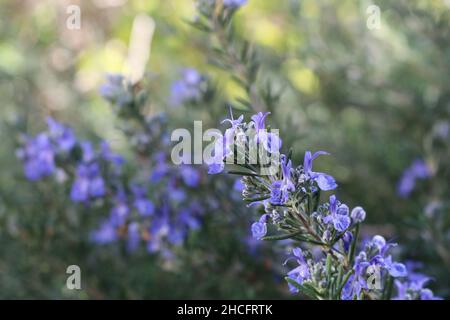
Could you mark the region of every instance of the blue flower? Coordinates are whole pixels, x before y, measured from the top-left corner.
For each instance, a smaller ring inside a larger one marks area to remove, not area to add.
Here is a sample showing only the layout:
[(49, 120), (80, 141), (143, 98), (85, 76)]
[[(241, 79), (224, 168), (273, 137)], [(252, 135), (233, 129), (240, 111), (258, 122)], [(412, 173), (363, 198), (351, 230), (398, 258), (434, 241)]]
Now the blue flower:
[(350, 231), (346, 231), (343, 236), (342, 238), (344, 250), (347, 252), (348, 252), (350, 247), (353, 240), (353, 235)]
[(155, 211), (155, 207), (152, 201), (149, 200), (146, 196), (146, 189), (143, 187), (134, 184), (130, 186), (132, 187), (131, 188), (135, 198), (133, 203), (135, 207), (140, 214), (140, 215), (145, 217), (153, 215)]
[(19, 157), (24, 160), (24, 172), (27, 179), (31, 181), (36, 181), (42, 178), (53, 174), (55, 171), (54, 151), (47, 133), (42, 133), (33, 138), (27, 139), (24, 148), (19, 149)]
[(263, 214), (259, 220), (259, 221), (253, 223), (251, 227), (252, 235), (254, 239), (261, 240), (267, 233), (267, 225), (266, 220), (267, 218), (267, 214)]
[(389, 256), (383, 260), (383, 265), (388, 271), (391, 276), (396, 278), (399, 277), (403, 277), (407, 276), (408, 273), (406, 268), (404, 264), (392, 261), (392, 258), (393, 257)]
[(149, 239), (147, 242), (147, 248), (148, 252), (153, 253), (162, 249), (163, 243), (163, 238), (169, 234), (170, 230), (170, 225), (168, 219), (168, 208), (165, 203), (160, 209), (160, 213), (152, 222), (148, 230), (150, 235)]
[(351, 217), (354, 223), (360, 223), (364, 221), (366, 216), (366, 214), (365, 210), (361, 207), (358, 206), (354, 208), (353, 209), (351, 213)]
[(327, 152), (321, 151), (316, 152), (312, 155), (310, 151), (306, 151), (304, 158), (304, 170), (306, 177), (315, 181), (316, 181), (320, 189), (326, 191), (336, 189), (337, 185), (333, 177), (324, 173), (316, 172), (312, 172), (313, 160), (320, 155), (328, 154)]
[(243, 184), (241, 179), (240, 178), (235, 180), (233, 186), (233, 190), (240, 192), (242, 192), (244, 189), (244, 184)]
[(213, 164), (209, 164), (208, 169), (208, 174), (217, 174), (223, 171), (224, 167), (224, 164), (222, 163), (211, 163)]
[(271, 132), (267, 132), (265, 128), (265, 121), (266, 117), (271, 113), (269, 112), (259, 112), (251, 117), (254, 124), (256, 132), (255, 138), (255, 142), (262, 144), (265, 150), (271, 153), (274, 153), (279, 151), (282, 145), (282, 141), (277, 134)]
[(394, 243), (387, 243), (385, 239), (379, 235), (375, 235), (372, 239), (366, 246), (369, 248), (374, 248), (378, 251), (376, 255), (372, 257), (370, 261), (371, 265), (375, 265), (387, 270), (390, 275), (395, 278), (400, 277), (404, 277), (408, 275), (407, 269), (404, 264), (392, 261), (392, 257), (387, 254), (389, 250), (397, 245)]
[(134, 205), (138, 211), (142, 216), (152, 216), (155, 210), (153, 202), (148, 199), (144, 198), (138, 198), (134, 201)]
[(110, 217), (112, 224), (117, 227), (124, 225), (128, 216), (130, 212), (130, 209), (128, 205), (125, 200), (126, 199), (121, 199), (121, 197), (117, 197), (115, 205), (114, 205), (111, 210)]
[(102, 141), (100, 145), (100, 153), (101, 157), (112, 164), (118, 169), (124, 164), (125, 160), (122, 156), (112, 151), (107, 141)]
[(409, 196), (414, 189), (417, 179), (426, 179), (431, 175), (431, 171), (427, 164), (421, 159), (416, 159), (409, 167), (405, 169), (397, 187), (397, 192), (400, 196), (405, 198)]
[(292, 164), (291, 160), (286, 162), (286, 158), (283, 154), (281, 157), (281, 166), (283, 179), (279, 180), (273, 182), (271, 186), (271, 193), (270, 202), (273, 204), (280, 205), (284, 204), (288, 201), (289, 197), (289, 191), (295, 191), (295, 186), (291, 179), (291, 174)]
[(188, 186), (191, 187), (196, 187), (199, 185), (200, 181), (200, 175), (199, 171), (194, 168), (193, 166), (185, 165), (180, 167), (180, 173), (184, 183)]
[(116, 241), (118, 237), (117, 236), (117, 232), (116, 227), (112, 224), (110, 220), (104, 220), (98, 229), (92, 232), (91, 236), (91, 240), (96, 243), (99, 244), (107, 244)]
[(170, 244), (178, 246), (182, 244), (186, 236), (186, 234), (180, 227), (172, 226), (170, 229), (170, 231), (167, 236), (167, 239)]
[(257, 133), (261, 130), (265, 130), (265, 121), (266, 117), (271, 113), (269, 112), (258, 112), (258, 113), (252, 116), (251, 119), (252, 119), (255, 126), (255, 131), (256, 129)]
[(329, 210), (330, 214), (323, 218), (324, 223), (329, 224), (327, 223), (332, 223), (334, 227), (337, 231), (342, 232), (346, 230), (350, 225), (351, 221), (349, 215), (349, 209), (347, 205), (338, 202), (335, 195), (331, 195), (329, 201)]
[(340, 297), (344, 300), (352, 300), (355, 296), (358, 300), (360, 299), (361, 291), (368, 288), (368, 286), (365, 277), (366, 271), (370, 264), (366, 260), (366, 256), (364, 252), (361, 252), (355, 259), (355, 263), (353, 268), (355, 272), (350, 276), (348, 280), (344, 286)]
[(202, 84), (205, 83), (205, 77), (200, 74), (197, 70), (191, 68), (187, 68), (182, 71), (182, 77), (178, 80), (173, 83), (170, 90), (171, 90), (170, 100), (172, 104), (176, 106), (182, 104), (186, 102), (193, 101), (200, 99), (202, 94)]
[(178, 217), (180, 223), (184, 225), (193, 230), (197, 230), (200, 226), (200, 221), (194, 216), (192, 211), (191, 208), (187, 208), (181, 210)]
[(241, 124), (242, 124), (244, 117), (243, 115), (239, 116), (239, 118), (238, 119), (234, 119), (230, 107), (230, 113), (231, 117), (230, 119), (226, 119), (221, 122), (222, 124), (228, 122), (230, 123), (232, 127), (230, 128), (235, 129)]
[(131, 102), (133, 98), (131, 93), (126, 89), (125, 84), (125, 79), (123, 75), (119, 74), (108, 74), (107, 77), (107, 82), (99, 87), (99, 91), (100, 95), (106, 100), (110, 102), (118, 105), (123, 106)]
[(105, 186), (104, 181), (100, 174), (100, 169), (98, 163), (93, 163), (89, 164), (80, 164), (77, 168), (76, 174), (76, 178), (72, 186), (70, 196), (73, 202), (86, 202), (91, 198), (95, 198), (104, 196), (105, 192)]
[(167, 193), (170, 199), (171, 200), (177, 203), (185, 200), (187, 196), (185, 189), (181, 188), (177, 183), (176, 179), (172, 177), (167, 183)]
[(208, 174), (217, 174), (223, 171), (225, 167), (224, 159), (229, 155), (231, 151), (230, 146), (226, 144), (231, 140), (224, 136), (225, 137), (220, 137), (215, 141), (214, 148), (214, 154), (211, 158), (207, 160), (208, 168)]
[(409, 279), (406, 281), (402, 282), (398, 280), (395, 280), (395, 284), (397, 289), (397, 296), (394, 297), (393, 300), (413, 300), (417, 299), (424, 300), (441, 300), (443, 299), (437, 296), (434, 296), (433, 292), (429, 289), (424, 288), (424, 285), (431, 279), (427, 277), (421, 277), (423, 278), (413, 280)]
[[(293, 256), (287, 259), (284, 263), (284, 266), (290, 259), (295, 259), (298, 264), (298, 266), (287, 273), (288, 277), (296, 281), (297, 283), (302, 284), (306, 280), (310, 280), (311, 276), (308, 264), (306, 261), (301, 248), (297, 247), (292, 250)], [(300, 291), (296, 287), (289, 283), (288, 284), (289, 288), (292, 293), (297, 293)]]
[(129, 252), (134, 251), (138, 248), (140, 240), (140, 235), (139, 224), (135, 222), (133, 222), (128, 225), (128, 232), (127, 249)]
[(82, 160), (84, 163), (88, 163), (94, 160), (95, 158), (95, 152), (92, 143), (89, 141), (84, 141), (80, 143), (80, 144), (82, 151)]
[(158, 182), (165, 176), (169, 173), (170, 169), (169, 165), (167, 163), (166, 158), (166, 154), (162, 151), (158, 153), (155, 155), (156, 164), (150, 176), (150, 181), (153, 182)]
[(47, 117), (47, 123), (49, 130), (50, 135), (55, 141), (58, 149), (62, 151), (69, 151), (75, 146), (76, 142), (76, 137), (72, 129), (58, 122), (51, 117)]

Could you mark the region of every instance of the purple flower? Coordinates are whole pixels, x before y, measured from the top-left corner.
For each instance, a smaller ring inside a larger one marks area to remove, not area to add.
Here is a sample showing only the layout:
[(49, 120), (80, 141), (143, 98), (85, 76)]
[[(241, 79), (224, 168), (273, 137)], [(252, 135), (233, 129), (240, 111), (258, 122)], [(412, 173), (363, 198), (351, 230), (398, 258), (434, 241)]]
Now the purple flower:
[(188, 186), (191, 187), (196, 187), (199, 185), (200, 181), (200, 175), (199, 171), (194, 168), (193, 166), (185, 165), (180, 168), (180, 173), (184, 183)]
[(163, 205), (160, 209), (160, 215), (152, 221), (152, 223), (149, 228), (150, 238), (147, 243), (147, 248), (148, 252), (153, 253), (162, 249), (163, 243), (163, 238), (167, 236), (170, 231), (170, 227), (167, 215), (168, 213), (168, 209), (167, 205)]
[(265, 121), (266, 117), (271, 113), (269, 112), (258, 112), (258, 113), (252, 116), (251, 118), (253, 121), (255, 126), (255, 130), (258, 132), (265, 129)]
[(426, 277), (421, 278), (413, 280), (408, 279), (407, 281), (402, 282), (398, 280), (395, 280), (395, 284), (397, 289), (397, 296), (394, 297), (393, 300), (413, 300), (417, 299), (424, 300), (443, 300), (440, 297), (434, 296), (433, 292), (429, 289), (424, 288), (424, 286), (430, 279)]
[(116, 229), (111, 223), (109, 220), (104, 220), (106, 221), (103, 221), (99, 228), (93, 232), (92, 232), (91, 236), (91, 240), (96, 243), (99, 244), (107, 244), (113, 242), (117, 240), (117, 233)]
[(208, 174), (217, 174), (222, 172), (225, 167), (224, 159), (231, 153), (230, 145), (226, 144), (233, 140), (231, 140), (225, 136), (226, 137), (220, 137), (215, 141), (214, 148), (214, 154), (211, 158), (207, 160), (208, 168)]
[[(284, 266), (290, 259), (295, 259), (298, 264), (298, 266), (288, 272), (287, 276), (292, 279), (296, 281), (297, 283), (302, 284), (306, 280), (310, 279), (311, 275), (309, 269), (308, 263), (306, 261), (301, 248), (297, 247), (292, 250), (293, 256), (287, 259), (284, 263)], [(288, 284), (289, 288), (292, 293), (297, 293), (300, 291), (296, 287), (289, 283)]]
[(124, 79), (123, 75), (119, 74), (108, 74), (107, 77), (107, 82), (99, 87), (100, 95), (106, 99), (110, 99), (114, 98), (118, 90), (120, 90), (122, 86)]
[(180, 223), (181, 223), (189, 228), (193, 230), (197, 230), (200, 226), (200, 220), (195, 217), (194, 217), (190, 208), (186, 208), (181, 210), (178, 217)]
[(295, 186), (291, 179), (291, 174), (292, 164), (290, 159), (287, 163), (286, 158), (283, 154), (281, 157), (281, 165), (283, 180), (278, 180), (273, 182), (271, 188), (271, 193), (270, 202), (273, 204), (281, 205), (286, 203), (289, 198), (289, 191), (295, 191)]
[(393, 257), (389, 256), (383, 260), (383, 265), (388, 271), (391, 276), (396, 278), (399, 277), (403, 277), (407, 276), (408, 273), (406, 268), (404, 264), (392, 261), (392, 258)]
[(134, 196), (134, 200), (133, 204), (134, 206), (140, 214), (140, 215), (145, 217), (153, 215), (155, 211), (155, 207), (152, 201), (149, 200), (146, 196), (146, 188), (132, 183), (131, 188)]
[(140, 240), (140, 235), (139, 224), (135, 222), (133, 222), (128, 225), (128, 233), (127, 250), (131, 252), (131, 251), (135, 251), (138, 248)]
[(184, 231), (181, 228), (172, 226), (170, 229), (170, 231), (167, 236), (167, 239), (170, 244), (178, 246), (182, 244), (186, 235)]
[(80, 164), (77, 168), (76, 174), (76, 178), (72, 186), (70, 196), (73, 202), (86, 202), (91, 198), (95, 198), (104, 196), (105, 192), (105, 186), (104, 181), (100, 174), (100, 169), (98, 163), (87, 164)]
[(130, 210), (126, 202), (122, 200), (119, 200), (114, 206), (111, 210), (111, 220), (112, 224), (118, 227), (124, 225), (129, 214)]
[(19, 149), (20, 156), (24, 161), (24, 172), (27, 179), (31, 181), (36, 181), (42, 178), (50, 175), (55, 172), (54, 152), (48, 134), (42, 133), (33, 138), (27, 140), (23, 149)]
[(126, 90), (125, 83), (125, 79), (123, 75), (119, 74), (108, 74), (107, 77), (107, 82), (99, 87), (99, 91), (100, 95), (105, 99), (111, 103), (116, 103), (120, 106), (123, 106), (131, 102), (133, 98), (132, 97), (131, 93)]
[(261, 240), (267, 233), (267, 225), (266, 221), (267, 217), (267, 214), (265, 214), (260, 217), (259, 221), (253, 223), (251, 227), (252, 235), (254, 239)]
[(329, 202), (329, 210), (330, 214), (323, 218), (325, 224), (332, 223), (334, 227), (337, 231), (342, 232), (346, 230), (350, 225), (351, 221), (349, 215), (349, 209), (347, 205), (341, 203), (337, 200), (335, 195), (331, 195)]
[(50, 135), (55, 141), (58, 149), (62, 151), (69, 151), (75, 146), (76, 142), (76, 137), (72, 129), (58, 122), (51, 117), (47, 117), (47, 123), (49, 130)]
[(118, 227), (125, 225), (128, 216), (130, 212), (130, 208), (129, 208), (126, 194), (122, 185), (119, 185), (113, 197), (113, 205), (110, 211), (110, 215), (109, 220), (113, 226)]
[(158, 182), (165, 176), (169, 173), (170, 169), (169, 165), (167, 163), (166, 158), (166, 154), (162, 151), (158, 153), (155, 155), (156, 164), (150, 176), (150, 181), (153, 182)]
[(152, 216), (155, 210), (153, 202), (148, 199), (144, 198), (138, 198), (134, 201), (134, 205), (138, 211), (142, 216)]
[(240, 192), (242, 192), (244, 189), (244, 184), (243, 184), (241, 179), (239, 178), (240, 179), (236, 179), (233, 185), (233, 190)]
[(100, 153), (102, 158), (111, 163), (118, 168), (120, 168), (123, 164), (125, 162), (124, 158), (120, 155), (112, 151), (108, 142), (104, 141), (103, 140), (100, 146)]
[(282, 142), (278, 135), (274, 133), (268, 132), (265, 128), (265, 121), (266, 117), (271, 113), (269, 112), (259, 112), (251, 117), (253, 121), (256, 130), (255, 141), (262, 144), (265, 150), (271, 153), (277, 152), (281, 149)]
[(361, 252), (355, 259), (355, 263), (353, 268), (355, 273), (351, 275), (346, 283), (343, 288), (341, 296), (342, 300), (352, 300), (355, 296), (359, 301), (360, 297), (361, 291), (368, 288), (368, 286), (365, 277), (366, 271), (370, 264), (366, 260), (366, 256), (364, 252)]
[(343, 246), (345, 251), (348, 252), (351, 244), (353, 240), (353, 235), (350, 231), (346, 231), (343, 236), (342, 238), (343, 242)]
[(95, 158), (95, 152), (92, 143), (89, 141), (84, 141), (80, 143), (80, 144), (82, 151), (82, 161), (86, 163), (93, 161)]
[(230, 123), (232, 127), (230, 128), (235, 129), (241, 124), (242, 124), (244, 117), (243, 115), (239, 116), (239, 118), (238, 119), (234, 119), (230, 107), (230, 113), (231, 117), (230, 119), (226, 119), (221, 122), (222, 124), (228, 122)]
[(173, 83), (170, 90), (171, 90), (170, 100), (172, 104), (176, 106), (183, 104), (183, 103), (200, 99), (202, 94), (202, 85), (205, 81), (205, 78), (196, 70), (191, 68), (187, 68), (182, 71), (182, 77), (178, 80)]
[(392, 257), (387, 254), (389, 250), (397, 245), (394, 243), (387, 243), (385, 239), (379, 235), (375, 235), (372, 239), (366, 246), (370, 248), (374, 248), (379, 252), (374, 256), (370, 260), (371, 265), (376, 265), (388, 271), (391, 276), (396, 278), (399, 277), (405, 277), (408, 273), (405, 265), (401, 263), (395, 262), (392, 261)]
[(360, 223), (364, 221), (366, 216), (366, 214), (365, 210), (361, 207), (358, 206), (354, 208), (353, 209), (351, 213), (351, 217), (354, 223)]
[(243, 119), (243, 114), (238, 119), (234, 119), (230, 109), (231, 118), (223, 120), (222, 123), (230, 122), (232, 128), (228, 128), (223, 136), (221, 135), (216, 138), (214, 145), (214, 155), (205, 162), (208, 164), (208, 174), (217, 174), (223, 171), (225, 167), (224, 160), (225, 158), (233, 153), (233, 146), (235, 142), (236, 137), (235, 137), (238, 126), (242, 123)]
[(304, 170), (306, 177), (315, 181), (316, 181), (320, 189), (326, 191), (336, 189), (337, 185), (333, 177), (324, 173), (316, 172), (312, 172), (313, 160), (320, 155), (324, 155), (329, 154), (324, 151), (320, 151), (316, 152), (312, 155), (310, 151), (306, 151), (304, 158)]
[(421, 159), (416, 159), (409, 167), (405, 169), (399, 182), (397, 188), (397, 192), (400, 196), (405, 198), (409, 196), (414, 189), (417, 179), (426, 179), (431, 175), (431, 171), (427, 164)]
[(213, 164), (209, 164), (208, 169), (208, 174), (217, 174), (223, 171), (224, 167), (224, 164), (222, 163), (211, 163)]

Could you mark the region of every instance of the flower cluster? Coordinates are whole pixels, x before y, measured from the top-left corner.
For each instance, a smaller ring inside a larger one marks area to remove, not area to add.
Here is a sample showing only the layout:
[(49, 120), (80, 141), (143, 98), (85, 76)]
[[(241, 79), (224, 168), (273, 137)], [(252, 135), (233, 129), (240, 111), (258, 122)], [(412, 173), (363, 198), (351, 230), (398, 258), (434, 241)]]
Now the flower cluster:
[[(220, 173), (229, 162), (225, 161), (230, 154), (238, 153), (234, 160), (241, 158), (248, 161), (241, 162), (237, 161), (231, 164), (240, 169), (231, 173), (242, 175), (243, 197), (251, 205), (263, 205), (265, 213), (250, 227), (254, 238), (260, 240), (277, 240), (290, 239), (304, 244), (305, 248), (296, 247), (292, 251), (292, 256), (285, 262), (296, 261), (296, 267), (288, 272), (286, 279), (292, 292), (300, 292), (312, 298), (322, 299), (391, 299), (394, 279), (398, 289), (398, 297), (402, 297), (402, 291), (408, 291), (413, 284), (405, 281), (408, 273), (404, 264), (394, 261), (388, 251), (397, 244), (387, 242), (382, 236), (377, 235), (365, 244), (362, 251), (356, 254), (356, 247), (360, 224), (365, 220), (366, 212), (360, 207), (351, 208), (339, 201), (333, 193), (327, 203), (320, 203), (321, 192), (335, 190), (338, 186), (333, 177), (325, 173), (313, 171), (313, 162), (318, 156), (328, 154), (323, 151), (313, 153), (309, 151), (305, 152), (303, 164), (296, 167), (292, 165), (291, 154), (280, 154), (282, 142), (278, 135), (272, 135), (264, 130), (267, 113), (257, 113), (249, 123), (245, 123), (242, 116), (236, 120), (232, 118), (225, 120), (232, 126), (225, 131), (224, 138), (216, 141), (216, 149), (220, 151), (216, 161), (210, 164), (210, 173)], [(253, 141), (257, 145), (257, 149), (264, 152), (254, 159), (246, 146)], [(268, 171), (261, 165), (261, 159), (269, 158), (278, 170)], [(434, 297), (427, 288), (425, 293), (413, 296), (420, 298)], [(278, 233), (268, 235), (271, 224)], [(318, 248), (319, 254), (313, 252), (312, 248)], [(249, 135), (249, 129), (254, 129)]]
[(190, 189), (200, 187), (201, 181), (201, 171), (192, 167), (177, 168), (168, 162), (164, 153), (156, 153), (154, 159), (154, 165), (153, 170), (147, 178), (138, 182), (134, 181), (127, 186), (120, 185), (113, 196), (113, 202), (108, 218), (102, 222), (101, 227), (92, 233), (92, 239), (99, 244), (105, 244), (118, 240), (121, 231), (126, 237), (128, 250), (133, 251), (137, 249), (139, 244), (143, 241), (149, 253), (161, 252), (168, 258), (171, 254), (171, 247), (181, 245), (190, 232), (198, 229), (201, 224), (201, 220), (206, 208), (210, 207), (208, 203), (199, 199), (190, 199), (188, 193)]
[(79, 140), (74, 133), (73, 129), (49, 117), (47, 119), (48, 130), (40, 133), (34, 137), (24, 136), (23, 141), (23, 146), (17, 150), (17, 157), (24, 162), (24, 172), (26, 177), (31, 181), (36, 181), (48, 177), (54, 177), (59, 181), (66, 179), (70, 170), (65, 167), (69, 164), (74, 165), (75, 177), (71, 190), (71, 197), (74, 202), (87, 202), (91, 198), (97, 198), (105, 196), (105, 183), (104, 178), (105, 172), (102, 168), (115, 169), (110, 171), (116, 175), (119, 173), (124, 160), (122, 157), (112, 152), (106, 142), (102, 142), (99, 150), (95, 150), (91, 142)]
[[(217, 205), (208, 198), (196, 198), (189, 195), (189, 191), (202, 185), (202, 169), (191, 166), (175, 167), (168, 158), (168, 145), (159, 152), (153, 154), (150, 163), (153, 169), (146, 177), (138, 172), (130, 178), (121, 173), (125, 161), (123, 157), (113, 152), (105, 141), (96, 149), (91, 141), (80, 141), (75, 135), (73, 129), (51, 118), (47, 118), (48, 130), (33, 137), (26, 136), (22, 147), (18, 149), (17, 154), (24, 164), (24, 173), (29, 180), (34, 181), (52, 177), (59, 183), (70, 184), (70, 200), (75, 204), (81, 204), (89, 207), (95, 204), (109, 211), (108, 217), (102, 221), (100, 227), (92, 233), (91, 239), (96, 243), (105, 244), (124, 238), (130, 251), (137, 249), (140, 242), (144, 241), (149, 252), (162, 252), (167, 255), (171, 247), (181, 245), (190, 232), (199, 228), (204, 211)], [(154, 133), (157, 127), (164, 127), (165, 117), (158, 115), (148, 121)], [(164, 145), (168, 143), (162, 130), (161, 136), (153, 137)]]
[(397, 289), (397, 295), (392, 299), (397, 300), (441, 300), (441, 298), (435, 296), (431, 290), (424, 287), (431, 279), (427, 276), (415, 270), (422, 265), (421, 264), (412, 262), (408, 262), (406, 266), (408, 270), (408, 276), (406, 280), (402, 282), (397, 280), (395, 281), (395, 285)]
[(355, 257), (355, 262), (353, 268), (353, 273), (345, 284), (342, 291), (342, 298), (346, 300), (357, 299), (361, 299), (363, 291), (370, 295), (382, 289), (381, 280), (388, 275), (394, 278), (402, 278), (407, 276), (407, 270), (404, 264), (392, 261), (392, 256), (388, 254), (389, 249), (397, 245), (394, 243), (387, 243), (385, 239), (381, 236), (377, 235), (372, 238), (365, 246), (363, 250)]

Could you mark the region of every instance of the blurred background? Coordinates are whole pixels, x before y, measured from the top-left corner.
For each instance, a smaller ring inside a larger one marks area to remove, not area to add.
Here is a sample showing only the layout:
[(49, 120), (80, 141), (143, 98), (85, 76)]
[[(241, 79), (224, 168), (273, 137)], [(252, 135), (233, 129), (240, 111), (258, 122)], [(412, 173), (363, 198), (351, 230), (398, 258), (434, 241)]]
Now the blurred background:
[[(45, 129), (45, 118), (50, 115), (68, 124), (83, 138), (109, 141), (113, 149), (133, 159), (126, 137), (117, 128), (116, 114), (97, 92), (107, 73), (135, 73), (127, 59), (137, 51), (150, 49), (145, 69), (153, 115), (163, 111), (168, 114), (170, 128), (191, 127), (193, 120), (204, 120), (211, 128), (226, 116), (227, 109), (224, 103), (216, 102), (195, 107), (185, 106), (170, 108), (171, 87), (184, 67), (196, 68), (213, 82), (223, 101), (235, 103), (246, 95), (227, 73), (211, 65), (205, 49), (209, 40), (185, 22), (195, 16), (195, 2), (190, 0), (163, 0), (21, 1), (3, 0), (0, 5), (0, 131), (2, 143), (0, 160), (0, 298), (79, 298), (83, 299), (130, 298), (290, 298), (282, 276), (285, 251), (271, 243), (256, 244), (249, 240), (249, 225), (255, 216), (239, 199), (239, 192), (229, 195), (231, 206), (224, 210), (224, 195), (211, 189), (209, 196), (219, 203), (203, 223), (176, 252), (177, 259), (165, 259), (141, 249), (130, 253), (118, 243), (100, 247), (89, 240), (89, 234), (98, 224), (105, 212), (68, 204), (67, 190), (45, 181), (31, 183), (24, 178), (22, 166), (16, 155), (20, 133), (34, 134)], [(273, 121), (279, 128), (285, 144), (293, 146), (295, 163), (301, 163), (305, 150), (327, 150), (333, 155), (316, 162), (317, 170), (331, 173), (339, 183), (339, 197), (350, 206), (363, 206), (367, 213), (365, 235), (380, 234), (400, 244), (399, 254), (403, 260), (422, 263), (418, 269), (433, 278), (431, 285), (436, 294), (448, 298), (450, 294), (449, 123), (450, 119), (450, 0), (355, 1), (301, 0), (265, 1), (249, 0), (236, 14), (234, 23), (237, 35), (255, 44), (261, 68), (258, 80), (262, 87), (267, 79), (283, 94), (272, 112)], [(412, 173), (406, 169), (418, 158), (429, 168), (426, 177), (406, 181), (414, 186), (408, 193), (398, 189), (400, 181)], [(83, 290), (66, 289), (66, 267), (72, 264), (81, 266)], [(155, 27), (150, 41), (133, 27), (143, 13)], [(66, 26), (71, 4), (81, 8), (81, 28), (73, 29)], [(379, 8), (379, 25), (374, 26), (368, 21), (374, 14), (372, 4)], [(202, 179), (223, 179), (204, 175)]]

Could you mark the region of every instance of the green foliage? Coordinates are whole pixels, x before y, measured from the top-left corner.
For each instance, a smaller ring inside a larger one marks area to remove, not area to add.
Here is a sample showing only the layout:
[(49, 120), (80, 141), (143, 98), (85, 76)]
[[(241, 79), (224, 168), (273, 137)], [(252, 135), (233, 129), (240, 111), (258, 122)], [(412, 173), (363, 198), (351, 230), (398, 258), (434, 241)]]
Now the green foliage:
[[(164, 110), (171, 116), (173, 128), (190, 125), (194, 119), (203, 119), (205, 125), (214, 126), (225, 114), (228, 101), (235, 108), (245, 112), (252, 108), (271, 111), (277, 128), (283, 131), (284, 143), (296, 149), (328, 150), (332, 155), (318, 170), (332, 172), (340, 185), (340, 198), (351, 206), (362, 205), (368, 213), (369, 228), (360, 230), (360, 238), (376, 232), (390, 238), (396, 234), (404, 247), (403, 258), (424, 262), (423, 271), (437, 279), (431, 286), (437, 295), (449, 297), (449, 249), (450, 204), (449, 137), (439, 138), (436, 132), (439, 123), (449, 123), (450, 113), (450, 10), (446, 2), (413, 0), (376, 1), (381, 10), (381, 30), (369, 30), (366, 26), (366, 4), (359, 1), (297, 0), (276, 2), (250, 0), (244, 8), (219, 15), (207, 10), (194, 20), (193, 0), (130, 1), (121, 7), (99, 8), (93, 3), (82, 3), (83, 28), (73, 32), (65, 28), (65, 6), (52, 1), (22, 2), (7, 0), (0, 4), (0, 73), (0, 134), (2, 141), (0, 152), (0, 268), (1, 298), (271, 298), (288, 297), (284, 283), (275, 281), (283, 272), (276, 267), (283, 261), (282, 253), (270, 248), (272, 243), (265, 243), (257, 258), (250, 254), (240, 238), (248, 232), (250, 218), (244, 206), (218, 210), (202, 230), (191, 235), (175, 264), (166, 263), (142, 250), (134, 254), (127, 253), (124, 247), (95, 247), (89, 241), (89, 234), (103, 216), (103, 212), (67, 206), (68, 190), (45, 183), (30, 184), (24, 179), (21, 166), (15, 155), (20, 132), (33, 134), (42, 129), (45, 116), (52, 115), (71, 124), (83, 137), (113, 141), (114, 148), (132, 158), (126, 135), (117, 133), (118, 122), (107, 104), (98, 98), (97, 88), (106, 72), (122, 71), (134, 17), (139, 13), (146, 13), (154, 19), (156, 26), (146, 78), (151, 98), (151, 114)], [(183, 66), (193, 66), (208, 74), (214, 85), (203, 104), (166, 109), (170, 85)], [(400, 199), (395, 189), (403, 170), (417, 157), (423, 157), (433, 169), (433, 177), (419, 182), (410, 199)], [(79, 264), (83, 271), (82, 291), (65, 290), (65, 268), (71, 264)], [(331, 285), (337, 297), (349, 275), (336, 269), (337, 280)], [(328, 299), (306, 287), (299, 288), (306, 295)], [(304, 153), (292, 153), (292, 160), (298, 164)], [(280, 240), (293, 234), (279, 234), (266, 240)], [(426, 209), (435, 201), (440, 205), (430, 213)], [(355, 251), (351, 247), (350, 262)], [(217, 194), (224, 201), (226, 195)]]

